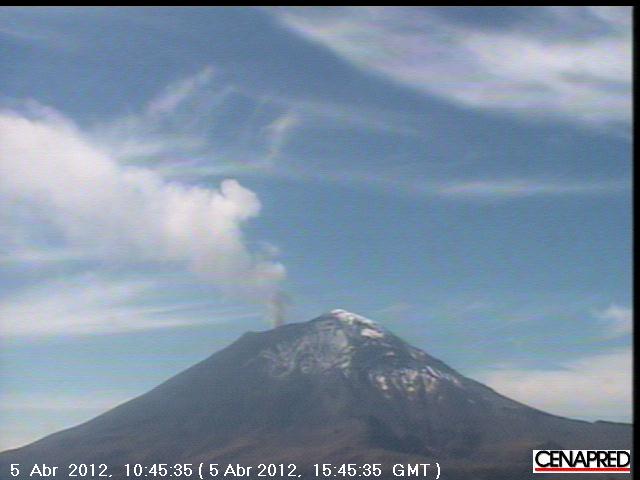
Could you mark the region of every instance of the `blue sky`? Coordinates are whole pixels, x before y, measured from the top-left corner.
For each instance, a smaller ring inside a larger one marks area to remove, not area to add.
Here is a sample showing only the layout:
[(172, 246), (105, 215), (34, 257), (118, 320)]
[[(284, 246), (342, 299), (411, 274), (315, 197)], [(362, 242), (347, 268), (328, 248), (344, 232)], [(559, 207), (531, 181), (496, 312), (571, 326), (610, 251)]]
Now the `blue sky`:
[(625, 7), (448, 8), (328, 8), (0, 9), (0, 391), (1, 449), (15, 446), (86, 419), (144, 391), (229, 343), (246, 330), (268, 329), (269, 317), (286, 305), (288, 321), (301, 321), (338, 307), (369, 316), (450, 365), (512, 397), (551, 412), (583, 419), (631, 420), (631, 10)]

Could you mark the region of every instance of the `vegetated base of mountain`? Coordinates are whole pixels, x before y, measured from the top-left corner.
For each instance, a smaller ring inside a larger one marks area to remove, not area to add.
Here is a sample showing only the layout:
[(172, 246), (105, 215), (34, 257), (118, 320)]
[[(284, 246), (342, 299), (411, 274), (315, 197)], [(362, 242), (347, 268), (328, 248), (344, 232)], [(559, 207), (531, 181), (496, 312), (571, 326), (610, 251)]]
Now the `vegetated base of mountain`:
[[(631, 449), (631, 424), (579, 421), (551, 415), (511, 400), (481, 384), (463, 376), (440, 361), (411, 346), (373, 321), (338, 309), (308, 322), (286, 325), (266, 332), (245, 334), (233, 344), (174, 377), (149, 392), (76, 427), (53, 434), (27, 446), (0, 453), (0, 479), (25, 478), (34, 463), (60, 466), (56, 478), (68, 478), (68, 464), (107, 464), (112, 478), (124, 478), (123, 465), (138, 463), (142, 465), (188, 463), (257, 465), (262, 464), (295, 464), (303, 478), (314, 477), (313, 464), (381, 464), (384, 473), (379, 478), (393, 478), (393, 464), (440, 463), (442, 479), (531, 479), (532, 449)], [(13, 478), (9, 472), (11, 463), (21, 463), (21, 475)], [(619, 478), (619, 475), (592, 474), (591, 478)], [(426, 478), (435, 478), (436, 469), (432, 466)]]

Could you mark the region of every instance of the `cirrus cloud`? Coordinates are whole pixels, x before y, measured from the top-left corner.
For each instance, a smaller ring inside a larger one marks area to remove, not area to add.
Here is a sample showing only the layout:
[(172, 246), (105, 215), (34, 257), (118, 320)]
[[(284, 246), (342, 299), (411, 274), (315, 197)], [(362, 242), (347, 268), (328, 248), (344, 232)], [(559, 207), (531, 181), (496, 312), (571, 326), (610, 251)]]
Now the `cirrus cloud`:
[(631, 12), (629, 7), (540, 7), (526, 21), (522, 20), (510, 27), (494, 28), (488, 23), (479, 28), (470, 22), (452, 21), (448, 8), (362, 7), (306, 9), (292, 8), (275, 10), (275, 15), (288, 27), (304, 36), (329, 48), (359, 67), (384, 76), (396, 82), (468, 107), (516, 113), (531, 118), (552, 116), (591, 126), (606, 127), (629, 125), (631, 118)]
[(509, 367), (485, 371), (475, 374), (474, 377), (490, 386), (502, 394), (544, 411), (559, 415), (590, 420), (630, 421), (632, 400), (632, 354), (630, 349), (624, 348), (608, 352), (587, 356), (562, 363), (557, 369), (525, 369), (514, 367)]
[(609, 307), (600, 312), (596, 312), (596, 316), (603, 322), (605, 329), (605, 335), (610, 338), (614, 338), (629, 334), (631, 334), (633, 330), (633, 309), (615, 304), (611, 304)]

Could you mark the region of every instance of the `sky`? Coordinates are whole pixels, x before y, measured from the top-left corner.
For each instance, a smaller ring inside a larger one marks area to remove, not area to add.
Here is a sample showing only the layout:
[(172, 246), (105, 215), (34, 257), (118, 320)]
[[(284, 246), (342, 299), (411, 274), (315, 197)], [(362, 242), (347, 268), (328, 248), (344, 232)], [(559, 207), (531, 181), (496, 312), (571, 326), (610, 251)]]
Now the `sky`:
[(629, 7), (249, 8), (0, 8), (0, 433), (0, 449), (15, 447), (88, 419), (145, 391), (225, 346), (247, 330), (266, 330), (275, 322), (307, 320), (338, 307), (367, 316), (465, 374), (513, 398), (551, 413), (589, 420), (631, 421), (632, 298), (631, 293), (631, 11)]

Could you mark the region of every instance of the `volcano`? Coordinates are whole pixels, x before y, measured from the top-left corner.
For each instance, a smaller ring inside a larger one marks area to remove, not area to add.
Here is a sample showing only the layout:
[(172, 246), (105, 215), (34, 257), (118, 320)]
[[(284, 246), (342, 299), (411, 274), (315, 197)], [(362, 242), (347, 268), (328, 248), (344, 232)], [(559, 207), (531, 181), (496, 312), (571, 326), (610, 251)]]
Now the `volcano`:
[[(313, 464), (382, 464), (382, 478), (395, 478), (390, 469), (393, 464), (439, 463), (442, 479), (531, 479), (532, 449), (631, 449), (631, 424), (580, 421), (551, 415), (505, 397), (486, 386), (466, 377), (367, 318), (342, 310), (335, 310), (310, 321), (286, 325), (264, 332), (248, 332), (230, 345), (146, 393), (76, 427), (55, 433), (27, 446), (0, 454), (0, 477), (9, 480), (10, 464), (20, 463), (23, 479), (34, 463), (61, 466), (56, 478), (67, 478), (69, 463), (107, 464), (112, 478), (125, 478), (124, 464), (216, 463), (222, 465), (295, 464), (302, 478), (313, 478)], [(436, 478), (434, 469), (425, 478)]]

